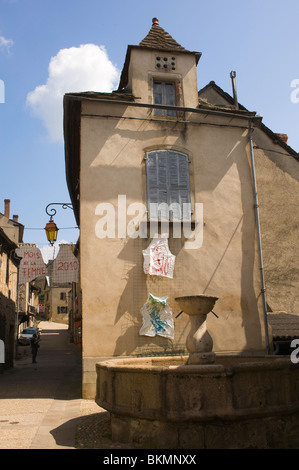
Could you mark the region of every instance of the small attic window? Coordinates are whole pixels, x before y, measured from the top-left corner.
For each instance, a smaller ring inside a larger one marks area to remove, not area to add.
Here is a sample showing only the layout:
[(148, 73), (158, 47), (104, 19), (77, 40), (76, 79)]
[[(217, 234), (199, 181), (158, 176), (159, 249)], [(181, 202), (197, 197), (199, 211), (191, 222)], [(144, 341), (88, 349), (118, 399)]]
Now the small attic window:
[[(153, 85), (153, 92), (154, 104), (169, 106), (176, 106), (176, 91), (175, 82), (167, 82), (154, 80)], [(174, 110), (168, 109), (154, 109), (154, 115), (159, 116), (169, 116), (174, 117), (176, 114)]]
[(156, 59), (156, 69), (163, 70), (171, 71), (172, 70), (176, 70), (176, 61), (175, 57), (169, 57), (161, 56), (157, 56)]

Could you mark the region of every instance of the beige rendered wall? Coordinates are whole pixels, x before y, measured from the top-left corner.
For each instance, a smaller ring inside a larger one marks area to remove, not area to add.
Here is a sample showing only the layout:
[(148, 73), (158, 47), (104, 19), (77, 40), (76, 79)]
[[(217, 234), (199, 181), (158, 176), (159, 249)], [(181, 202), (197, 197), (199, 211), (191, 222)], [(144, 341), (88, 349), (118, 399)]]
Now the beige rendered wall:
[[(83, 102), (81, 128), (80, 222), (81, 254), (81, 273), (83, 321), (83, 381), (85, 388), (85, 396), (92, 395), (95, 378), (95, 364), (100, 358), (123, 355), (169, 354), (185, 352), (185, 338), (189, 331), (189, 323), (184, 313), (175, 319), (180, 310), (174, 298), (180, 295), (209, 294), (220, 298), (214, 309), (219, 318), (208, 315), (208, 327), (214, 341), (214, 350), (220, 352), (265, 352), (263, 315), (261, 306), (259, 266), (256, 245), (256, 236), (247, 130), (241, 120), (234, 120), (234, 124), (241, 128), (219, 127), (214, 124), (229, 124), (228, 120), (218, 117), (207, 119), (198, 114), (191, 114), (192, 124), (182, 124), (174, 122), (155, 122), (99, 117), (109, 113), (115, 116), (148, 117), (148, 110), (113, 105), (113, 110), (105, 104)], [(99, 239), (96, 234), (96, 226), (102, 215), (96, 214), (98, 203), (109, 202), (114, 206), (117, 220), (118, 195), (126, 195), (127, 206), (134, 202), (145, 202), (145, 151), (155, 148), (170, 148), (188, 153), (190, 158), (190, 174), (194, 201), (203, 204), (204, 217), (203, 244), (199, 249), (184, 249), (184, 239), (169, 239), (169, 246), (176, 259), (173, 279), (143, 274), (143, 251), (152, 239), (112, 238)], [(175, 337), (173, 341), (158, 336), (151, 338), (139, 335), (142, 319), (139, 311), (146, 301), (149, 292), (158, 296), (168, 295), (175, 321)], [(83, 116), (96, 113), (97, 117)]]
[[(165, 52), (140, 49), (132, 49), (129, 70), (129, 80), (128, 85), (135, 97), (137, 102), (148, 103), (153, 103), (152, 86), (152, 79), (163, 80), (178, 81), (179, 85), (178, 94), (181, 96), (177, 97), (179, 106), (192, 107), (196, 107), (198, 103), (197, 82), (197, 75), (195, 58), (194, 54), (186, 54), (171, 52)], [(174, 58), (175, 62), (175, 70), (161, 69), (156, 69), (156, 56), (169, 59)]]
[[(298, 296), (299, 282), (299, 273), (298, 269), (299, 259), (298, 247), (299, 205), (299, 161), (275, 140), (275, 134), (268, 135), (265, 128), (255, 128), (253, 135), (259, 209), (261, 226), (263, 260), (267, 302), (270, 308), (275, 311), (284, 311), (290, 313), (297, 313), (299, 306)], [(227, 100), (212, 88), (208, 88), (200, 94), (200, 98), (215, 105), (229, 106)]]
[[(17, 292), (17, 267), (13, 264), (9, 258), (9, 256), (6, 252), (2, 251), (0, 254), (0, 292), (3, 296), (9, 298), (12, 302), (16, 302)], [(7, 277), (7, 268), (9, 273)], [(8, 282), (5, 281), (8, 280)]]
[[(57, 287), (53, 287), (50, 289), (51, 301), (51, 309), (52, 313), (51, 317), (51, 321), (66, 324), (68, 324), (69, 314), (67, 310), (67, 313), (58, 313), (58, 307), (66, 307), (68, 310), (68, 294), (71, 288), (71, 285), (70, 285), (66, 287), (61, 285), (61, 286)], [(65, 294), (65, 299), (60, 298), (62, 293)]]
[[(5, 347), (5, 362), (9, 367), (13, 366), (15, 346), (16, 330), (15, 322), (16, 318), (16, 307), (17, 285), (17, 268), (11, 261), (8, 254), (3, 251), (0, 254), (0, 335), (0, 339), (4, 341)], [(7, 267), (9, 272), (8, 283), (6, 283), (7, 275)]]
[(299, 214), (299, 161), (293, 156), (288, 154), (286, 150), (277, 144), (261, 130), (257, 129), (254, 133), (255, 155), (262, 236), (263, 255), (268, 303), (272, 310), (279, 310), (291, 313), (298, 313), (299, 307), (298, 293), (299, 287), (299, 274), (298, 267), (299, 263), (298, 240)]

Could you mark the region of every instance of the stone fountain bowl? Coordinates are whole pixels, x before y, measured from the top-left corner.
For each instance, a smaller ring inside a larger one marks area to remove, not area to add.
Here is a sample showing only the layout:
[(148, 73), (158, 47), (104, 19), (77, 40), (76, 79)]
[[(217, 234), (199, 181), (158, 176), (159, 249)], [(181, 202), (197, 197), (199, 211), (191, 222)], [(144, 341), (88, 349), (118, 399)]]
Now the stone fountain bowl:
[(181, 356), (174, 357), (114, 358), (97, 364), (97, 389), (96, 404), (110, 412), (112, 441), (128, 443), (134, 448), (149, 449), (200, 449), (295, 448), (299, 448), (299, 364), (292, 363), (289, 357), (267, 356), (256, 357), (234, 356), (217, 356), (215, 364), (201, 365), (186, 365), (187, 357)]
[(176, 297), (175, 299), (178, 303), (180, 307), (186, 314), (191, 315), (205, 315), (209, 313), (213, 308), (215, 304), (219, 297), (210, 296), (206, 295), (191, 295), (193, 296), (188, 296)]

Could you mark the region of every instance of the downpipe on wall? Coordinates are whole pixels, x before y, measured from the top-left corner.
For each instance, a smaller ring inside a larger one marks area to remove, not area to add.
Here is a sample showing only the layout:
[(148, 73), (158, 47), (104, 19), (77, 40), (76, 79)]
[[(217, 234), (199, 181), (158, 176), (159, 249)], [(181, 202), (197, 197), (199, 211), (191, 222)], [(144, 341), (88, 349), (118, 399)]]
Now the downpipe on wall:
[(255, 215), (256, 219), (257, 234), (258, 248), (260, 269), (261, 283), (261, 290), (263, 306), (264, 320), (265, 333), (266, 347), (267, 353), (270, 354), (270, 348), (269, 335), (267, 313), (266, 291), (265, 284), (264, 275), (263, 260), (262, 251), (261, 234), (260, 225), (259, 210), (257, 188), (256, 179), (255, 162), (254, 158), (253, 145), (252, 135), (253, 133), (252, 122), (253, 121), (249, 120), (249, 138), (250, 154), (252, 174)]

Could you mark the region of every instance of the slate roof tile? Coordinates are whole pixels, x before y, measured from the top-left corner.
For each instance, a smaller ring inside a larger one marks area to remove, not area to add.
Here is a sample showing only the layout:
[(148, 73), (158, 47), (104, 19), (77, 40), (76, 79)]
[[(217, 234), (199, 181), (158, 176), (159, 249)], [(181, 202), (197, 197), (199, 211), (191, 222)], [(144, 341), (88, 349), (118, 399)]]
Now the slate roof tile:
[(149, 32), (145, 38), (138, 45), (142, 47), (155, 48), (161, 50), (168, 50), (188, 52), (188, 51), (173, 39), (172, 36), (161, 27), (159, 26), (158, 19), (154, 17), (152, 26)]

